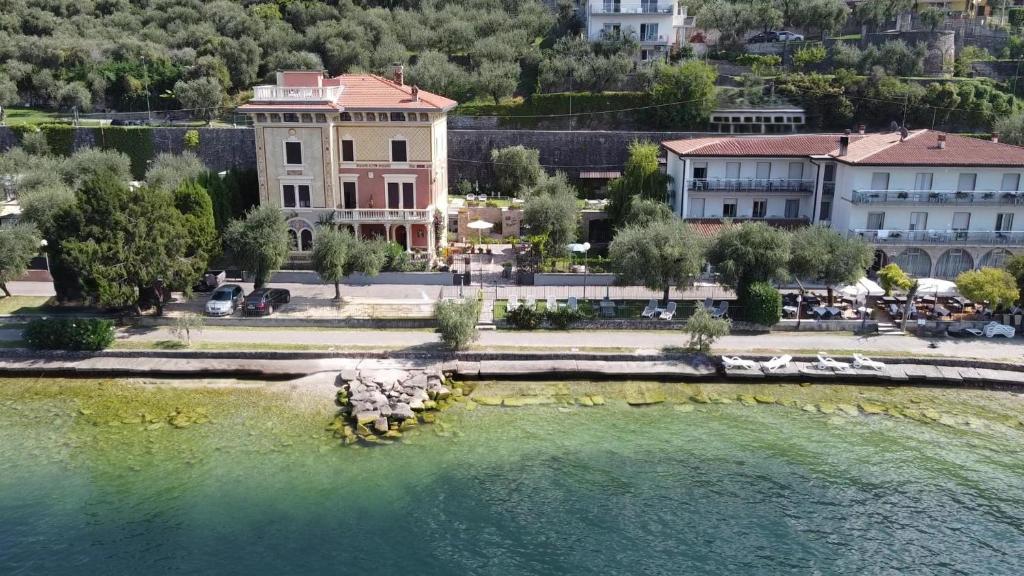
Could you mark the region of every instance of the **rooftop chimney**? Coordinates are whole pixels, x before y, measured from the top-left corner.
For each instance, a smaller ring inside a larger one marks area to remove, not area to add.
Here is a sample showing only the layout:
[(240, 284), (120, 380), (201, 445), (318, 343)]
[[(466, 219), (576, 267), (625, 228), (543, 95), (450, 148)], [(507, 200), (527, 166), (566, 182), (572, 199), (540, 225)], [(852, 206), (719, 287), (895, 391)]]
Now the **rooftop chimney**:
[(392, 79), (397, 85), (404, 86), (404, 66), (399, 63), (393, 63), (392, 66)]
[(946, 135), (941, 133), (937, 135), (937, 148), (940, 149), (944, 149), (946, 145)]
[(991, 140), (994, 144), (999, 142), (999, 132), (993, 132), (991, 135)]
[(413, 102), (418, 102), (419, 100), (419, 90), (418, 86), (413, 85), (411, 93)]
[(860, 135), (864, 135), (866, 130), (866, 125), (862, 123), (857, 125), (857, 133)]
[(839, 138), (839, 148), (837, 156), (843, 156), (847, 155), (850, 141), (850, 137), (849, 134), (845, 134)]

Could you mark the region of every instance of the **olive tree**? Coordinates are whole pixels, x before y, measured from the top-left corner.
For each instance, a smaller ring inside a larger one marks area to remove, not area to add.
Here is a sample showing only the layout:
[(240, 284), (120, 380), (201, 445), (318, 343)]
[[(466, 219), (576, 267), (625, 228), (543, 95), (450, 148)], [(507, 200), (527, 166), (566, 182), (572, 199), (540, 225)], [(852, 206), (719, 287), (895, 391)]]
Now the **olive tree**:
[(288, 227), (283, 214), (279, 209), (269, 205), (261, 205), (250, 210), (243, 219), (235, 219), (230, 222), (223, 235), (225, 252), (234, 259), (236, 263), (254, 274), (255, 287), (259, 288), (264, 286), (272, 273), (283, 265), (288, 255), (289, 245)]
[(435, 315), (442, 341), (445, 345), (454, 350), (464, 349), (478, 337), (477, 324), (480, 311), (480, 302), (474, 298), (464, 300), (440, 300), (435, 307)]
[(1016, 280), (1013, 275), (1001, 268), (982, 268), (978, 270), (964, 272), (958, 275), (955, 281), (958, 289), (962, 295), (976, 302), (987, 302), (994, 311), (1009, 306), (1018, 300), (1020, 296)]
[(158, 154), (153, 160), (145, 174), (146, 183), (151, 187), (167, 190), (173, 190), (178, 188), (184, 183), (199, 180), (207, 170), (205, 166), (195, 153), (189, 151), (185, 151), (180, 154), (176, 154), (164, 152)]
[(532, 233), (547, 236), (548, 252), (564, 250), (566, 245), (576, 239), (578, 231), (580, 214), (576, 191), (568, 182), (564, 173), (559, 172), (554, 176), (543, 178), (541, 184), (526, 194), (523, 212), (523, 222), (528, 225)]
[(617, 282), (629, 285), (640, 284), (652, 290), (662, 291), (664, 301), (668, 303), (670, 288), (688, 286), (700, 272), (703, 261), (703, 242), (681, 219), (652, 222), (642, 226), (628, 224), (617, 232), (609, 248), (609, 257), (612, 267), (618, 275)]
[(324, 226), (319, 228), (312, 255), (313, 266), (322, 281), (333, 283), (335, 288), (334, 300), (341, 300), (340, 283), (345, 276), (348, 263), (350, 250), (354, 240), (349, 232), (340, 230), (332, 226)]
[(38, 231), (33, 224), (21, 223), (7, 229), (0, 230), (0, 288), (7, 297), (11, 295), (7, 287), (7, 283), (24, 275), (31, 259), (39, 254), (41, 240)]
[(702, 306), (698, 306), (692, 315), (688, 318), (683, 330), (691, 335), (688, 345), (688, 349), (705, 354), (709, 352), (711, 347), (715, 341), (729, 333), (731, 321), (727, 319), (713, 317), (710, 312)]
[(192, 111), (192, 115), (206, 120), (208, 124), (215, 118), (220, 107), (225, 98), (224, 89), (216, 79), (209, 77), (204, 77), (189, 81), (178, 81), (174, 86), (174, 95), (184, 108)]
[(834, 286), (841, 284), (851, 284), (863, 277), (866, 270), (871, 264), (873, 259), (873, 249), (860, 237), (846, 237), (828, 228), (816, 225), (799, 229), (792, 234), (789, 270), (792, 275), (799, 279), (813, 280), (827, 286), (828, 304), (832, 306)]
[(519, 145), (491, 150), (492, 165), (495, 176), (495, 190), (503, 195), (515, 196), (523, 191), (531, 189), (537, 185), (545, 175), (544, 170), (540, 163), (538, 150)]
[(766, 282), (779, 281), (788, 277), (788, 268), (791, 251), (790, 236), (784, 231), (760, 222), (726, 225), (712, 242), (707, 254), (708, 261), (717, 271), (723, 284), (735, 289), (741, 298), (745, 288), (755, 282)]

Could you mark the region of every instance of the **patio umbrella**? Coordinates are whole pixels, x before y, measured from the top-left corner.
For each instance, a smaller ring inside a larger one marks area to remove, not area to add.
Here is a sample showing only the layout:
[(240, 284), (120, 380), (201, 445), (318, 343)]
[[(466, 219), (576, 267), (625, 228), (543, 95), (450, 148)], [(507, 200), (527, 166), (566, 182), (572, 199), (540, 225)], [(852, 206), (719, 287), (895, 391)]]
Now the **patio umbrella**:
[(839, 291), (843, 296), (855, 299), (860, 300), (867, 296), (882, 296), (885, 292), (877, 283), (865, 277), (860, 279), (854, 284), (842, 287)]
[(478, 230), (478, 242), (482, 242), (482, 230), (493, 228), (494, 224), (480, 219), (478, 219), (471, 222), (466, 226), (469, 228)]
[(923, 278), (918, 281), (918, 293), (925, 295), (933, 295), (936, 297), (949, 297), (958, 296), (959, 292), (955, 283), (947, 280), (932, 278)]

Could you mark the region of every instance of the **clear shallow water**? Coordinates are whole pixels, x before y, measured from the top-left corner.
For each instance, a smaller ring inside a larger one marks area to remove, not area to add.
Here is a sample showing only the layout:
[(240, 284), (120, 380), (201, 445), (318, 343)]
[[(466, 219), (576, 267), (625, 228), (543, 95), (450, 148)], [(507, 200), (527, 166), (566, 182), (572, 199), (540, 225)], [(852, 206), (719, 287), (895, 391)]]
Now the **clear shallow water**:
[[(444, 415), (449, 436), (425, 429), (404, 444), (372, 449), (344, 449), (322, 432), (328, 410), (265, 390), (156, 390), (117, 384), (50, 385), (0, 381), (0, 574), (311, 574), (315, 573), (438, 574), (1021, 574), (1024, 564), (1024, 431), (1014, 427), (1014, 410), (998, 411), (989, 421), (983, 408), (1013, 397), (983, 391), (974, 429), (883, 417), (828, 416), (780, 406), (713, 405), (685, 413), (666, 405), (637, 409), (614, 400), (606, 407), (568, 410), (555, 407), (453, 409)], [(111, 423), (136, 413), (164, 414), (178, 407), (205, 409), (213, 422), (180, 430)], [(916, 392), (941, 409), (941, 393)]]

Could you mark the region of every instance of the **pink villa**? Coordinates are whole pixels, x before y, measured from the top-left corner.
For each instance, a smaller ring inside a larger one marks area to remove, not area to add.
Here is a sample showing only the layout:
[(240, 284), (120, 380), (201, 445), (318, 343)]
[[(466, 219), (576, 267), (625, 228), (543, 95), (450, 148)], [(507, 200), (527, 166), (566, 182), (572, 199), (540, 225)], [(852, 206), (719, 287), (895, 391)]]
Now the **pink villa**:
[(255, 86), (253, 99), (238, 109), (252, 117), (254, 125), (261, 202), (280, 207), (288, 218), (294, 258), (300, 258), (312, 249), (318, 223), (333, 222), (364, 238), (381, 237), (400, 244), (408, 251), (433, 256), (445, 240), (447, 204), (447, 112), (456, 106), (457, 102), (405, 84), (402, 66), (395, 66), (391, 79), (373, 75), (343, 75), (332, 78), (319, 71), (278, 71), (275, 85)]

